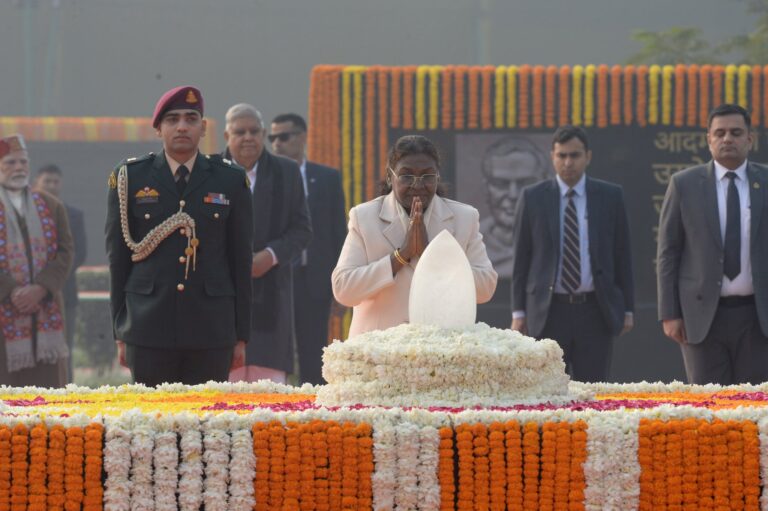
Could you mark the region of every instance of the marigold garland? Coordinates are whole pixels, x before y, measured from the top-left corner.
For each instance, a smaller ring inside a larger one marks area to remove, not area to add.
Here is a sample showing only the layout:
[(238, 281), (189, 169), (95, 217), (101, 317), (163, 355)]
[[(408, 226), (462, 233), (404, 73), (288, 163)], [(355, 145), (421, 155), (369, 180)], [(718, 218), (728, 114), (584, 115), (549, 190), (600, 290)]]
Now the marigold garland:
[(761, 121), (761, 111), (762, 107), (761, 102), (761, 77), (762, 69), (760, 65), (756, 65), (751, 67), (751, 113), (754, 126), (759, 126)]
[(500, 129), (505, 127), (504, 109), (506, 101), (505, 98), (506, 87), (505, 80), (507, 72), (507, 66), (500, 66), (495, 69), (494, 82), (495, 80), (494, 89), (495, 94), (494, 105), (494, 127)]
[(542, 66), (538, 65), (533, 67), (532, 82), (532, 123), (533, 127), (540, 128), (543, 124), (543, 106), (544, 98), (542, 97), (545, 68)]
[(452, 101), (451, 88), (453, 82), (454, 66), (450, 65), (445, 67), (443, 71), (441, 86), (442, 84), (441, 102), (441, 110), (442, 129), (447, 130), (451, 128), (452, 120), (451, 114), (454, 102)]
[(674, 74), (674, 66), (667, 65), (662, 67), (662, 74), (661, 103), (662, 109), (661, 120), (662, 124), (668, 125), (672, 123), (672, 82)]
[(522, 509), (524, 496), (523, 485), (523, 456), (522, 433), (520, 424), (516, 421), (508, 421), (505, 425), (506, 465), (507, 489), (507, 494), (506, 499), (507, 509)]
[(661, 67), (657, 65), (653, 65), (649, 67), (648, 80), (648, 124), (655, 125), (659, 123), (659, 81), (661, 73)]
[(582, 112), (582, 79), (584, 72), (584, 68), (579, 65), (572, 67), (571, 81), (572, 79), (571, 92), (572, 97), (571, 106), (571, 121), (573, 125), (580, 125), (583, 123)]
[(402, 78), (403, 68), (396, 67), (391, 70), (390, 105), (390, 127), (397, 128), (401, 126), (401, 114), (403, 105), (401, 96), (402, 86)]
[(725, 68), (725, 103), (736, 103), (737, 100), (736, 91), (735, 79), (738, 72), (738, 69), (736, 65), (727, 65)]
[(518, 88), (519, 92), (518, 103), (518, 126), (524, 129), (529, 127), (530, 123), (530, 81), (531, 67), (527, 64), (520, 67), (518, 71)]
[[(28, 491), (28, 511), (44, 511), (47, 507), (46, 471), (48, 435), (47, 426), (43, 423), (39, 423), (32, 427), (30, 431), (29, 452)], [(99, 485), (102, 484), (99, 477)]]
[(359, 492), (358, 483), (358, 479), (359, 475), (358, 470), (358, 446), (355, 425), (350, 423), (345, 423), (342, 428), (342, 477), (343, 485), (341, 489), (341, 509), (345, 510), (356, 509), (358, 505), (357, 496)]
[[(379, 179), (382, 179), (386, 171), (386, 161), (389, 142), (388, 141), (388, 122), (389, 118), (388, 114), (389, 80), (389, 73), (383, 70), (378, 73), (378, 106), (379, 158), (379, 168), (374, 170)], [(350, 204), (345, 204), (348, 209), (353, 206)]]
[(571, 71), (569, 66), (565, 65), (560, 68), (559, 75), (559, 91), (558, 95), (559, 97), (558, 114), (559, 124), (564, 125), (570, 123), (569, 118), (570, 114), (569, 105), (569, 98)]
[(452, 428), (448, 427), (439, 428), (440, 441), (439, 454), (438, 477), (441, 495), (440, 506), (441, 511), (454, 511), (455, 507), (455, 499), (456, 493), (454, 473), (454, 432)]
[(376, 113), (375, 102), (377, 94), (376, 88), (378, 69), (377, 67), (371, 67), (365, 70), (365, 162), (364, 167), (366, 175), (365, 184), (365, 198), (368, 200), (374, 197), (376, 192), (377, 176), (375, 126), (376, 118)]
[(608, 86), (609, 70), (607, 65), (602, 64), (597, 67), (597, 86), (596, 93), (597, 106), (596, 123), (598, 127), (606, 127), (608, 124)]
[(586, 483), (583, 469), (583, 465), (587, 457), (587, 424), (583, 421), (577, 421), (571, 425), (571, 441), (572, 449), (571, 453), (570, 478), (569, 490), (570, 506), (570, 511), (579, 511), (584, 509), (584, 492), (586, 487)]
[(418, 66), (416, 72), (415, 112), (415, 128), (418, 130), (425, 130), (427, 126), (426, 99), (427, 92), (426, 88), (428, 72), (428, 66)]
[(329, 457), (328, 438), (327, 431), (331, 424), (323, 421), (312, 421), (314, 459), (315, 467), (315, 491), (316, 509), (319, 511), (330, 511), (329, 463)]
[(345, 199), (348, 204), (354, 204), (352, 157), (352, 104), (351, 91), (352, 73), (350, 69), (345, 69), (342, 75), (341, 110), (341, 170), (343, 178), (343, 187), (345, 195)]
[(541, 441), (541, 466), (539, 502), (539, 509), (542, 511), (552, 511), (554, 508), (555, 490), (555, 479), (557, 459), (557, 427), (556, 423), (551, 422), (547, 422), (542, 426)]
[(557, 110), (556, 97), (558, 70), (556, 66), (548, 66), (546, 70), (545, 87), (546, 104), (545, 105), (545, 122), (547, 127), (552, 128), (556, 126), (556, 112)]
[(595, 122), (595, 97), (594, 93), (597, 69), (595, 65), (590, 64), (585, 67), (582, 98), (583, 98), (583, 122), (584, 126), (589, 127), (593, 126)]
[(750, 421), (742, 421), (743, 447), (743, 457), (744, 461), (743, 470), (743, 479), (746, 509), (759, 509), (759, 501), (761, 489), (760, 482), (760, 451), (759, 430), (757, 425)]
[(474, 509), (474, 494), (475, 488), (474, 484), (473, 437), (470, 426), (462, 424), (456, 427), (456, 452), (458, 456), (458, 486), (457, 511), (470, 511)]
[(357, 458), (358, 476), (357, 480), (358, 488), (357, 500), (359, 509), (371, 509), (373, 500), (372, 477), (375, 470), (373, 451), (373, 429), (371, 425), (366, 423), (361, 423), (356, 426), (355, 432), (357, 439)]
[(490, 451), (488, 435), (488, 429), (486, 425), (478, 423), (472, 426), (473, 443), (474, 473), (474, 501), (475, 509), (485, 510), (489, 509), (490, 503), (490, 462), (489, 455)]
[(489, 507), (490, 511), (504, 511), (506, 508), (506, 495), (507, 489), (505, 453), (505, 429), (503, 424), (494, 421), (489, 427), (488, 439), (489, 451), (490, 489), (490, 498)]
[(493, 120), (492, 115), (493, 111), (492, 102), (493, 97), (492, 93), (495, 70), (495, 66), (484, 66), (481, 72), (481, 96), (480, 119), (480, 128), (486, 130), (493, 128)]
[(281, 505), (281, 509), (288, 511), (296, 511), (300, 510), (299, 501), (301, 497), (301, 472), (300, 467), (301, 457), (300, 432), (296, 424), (288, 423), (285, 428), (284, 486), (283, 499)]
[(637, 105), (636, 110), (638, 126), (644, 127), (647, 125), (648, 111), (648, 100), (647, 93), (648, 89), (649, 71), (648, 66), (642, 65), (637, 67)]
[(686, 101), (687, 105), (686, 109), (687, 117), (685, 121), (688, 126), (696, 126), (698, 113), (697, 106), (698, 88), (699, 66), (694, 64), (687, 68), (687, 86)]
[(361, 71), (356, 69), (353, 76), (354, 92), (353, 113), (354, 127), (353, 150), (353, 157), (352, 162), (354, 178), (354, 203), (357, 204), (363, 202), (363, 138), (364, 128), (362, 120), (363, 116), (363, 76)]
[(687, 419), (682, 422), (681, 428), (682, 444), (682, 500), (683, 510), (695, 511), (699, 509), (698, 500), (698, 477), (697, 468), (699, 464), (698, 449), (699, 444), (697, 436), (698, 436), (697, 421), (694, 419)]
[(517, 88), (518, 76), (519, 70), (517, 66), (509, 66), (507, 70), (507, 93), (506, 97), (507, 103), (507, 127), (514, 128), (517, 126), (517, 98), (518, 100)]
[(738, 67), (738, 75), (739, 79), (738, 84), (738, 104), (747, 109), (749, 109), (748, 89), (748, 83), (752, 68), (748, 65), (742, 65)]
[(328, 427), (327, 432), (328, 453), (329, 505), (332, 510), (341, 509), (342, 497), (342, 481), (343, 483), (342, 471), (344, 462), (343, 453), (343, 431), (341, 426), (335, 422), (331, 422)]
[(681, 64), (679, 64), (674, 67), (674, 84), (675, 88), (674, 97), (674, 125), (679, 127), (684, 125), (685, 119), (686, 104), (685, 97), (685, 88), (686, 66)]
[(440, 77), (442, 73), (442, 66), (429, 66), (429, 128), (431, 130), (438, 129), (439, 125), (440, 86)]
[(557, 423), (556, 428), (556, 464), (554, 478), (555, 485), (554, 492), (554, 511), (568, 511), (570, 507), (570, 498), (569, 491), (571, 459), (572, 454), (571, 431), (571, 425), (567, 423)]
[(710, 105), (710, 78), (712, 70), (712, 66), (708, 65), (704, 65), (700, 68), (699, 85), (700, 83), (699, 114), (699, 125), (702, 127), (706, 127)]
[(768, 127), (768, 65), (763, 67), (762, 77), (763, 89), (763, 102), (762, 109), (764, 122), (764, 126)]
[(712, 92), (711, 103), (713, 107), (718, 105), (724, 101), (723, 90), (723, 86), (725, 67), (720, 65), (717, 65), (712, 68)]
[(406, 66), (403, 70), (403, 93), (402, 106), (403, 110), (402, 115), (402, 127), (406, 130), (412, 130), (414, 127), (414, 89), (415, 77), (418, 66)]
[(465, 123), (465, 107), (466, 103), (465, 90), (465, 76), (469, 66), (458, 66), (455, 68), (454, 79), (454, 129), (459, 130), (464, 129)]
[(523, 510), (534, 511), (539, 510), (539, 484), (540, 462), (540, 440), (538, 424), (530, 422), (524, 425), (522, 442), (523, 446)]
[(622, 77), (622, 70), (621, 66), (615, 65), (610, 69), (611, 77), (611, 93), (610, 114), (611, 124), (616, 125), (621, 125), (622, 107), (622, 97), (621, 93)]
[(633, 79), (636, 72), (635, 67), (631, 65), (624, 67), (623, 76), (624, 76), (623, 97), (623, 109), (624, 125), (631, 125), (634, 117), (633, 112), (633, 99), (634, 95), (633, 84)]
[(12, 474), (11, 466), (12, 462), (12, 434), (11, 429), (6, 426), (0, 426), (0, 510), (5, 510), (10, 509), (11, 488)]
[(467, 127), (470, 129), (476, 129), (480, 126), (479, 121), (479, 106), (478, 104), (481, 99), (480, 94), (480, 70), (473, 66), (469, 68), (468, 77), (468, 94), (466, 100), (468, 104), (467, 117)]
[(11, 439), (11, 486), (10, 511), (26, 511), (27, 499), (29, 489), (27, 476), (28, 470), (28, 456), (29, 434), (27, 426), (23, 423), (19, 423), (13, 427)]

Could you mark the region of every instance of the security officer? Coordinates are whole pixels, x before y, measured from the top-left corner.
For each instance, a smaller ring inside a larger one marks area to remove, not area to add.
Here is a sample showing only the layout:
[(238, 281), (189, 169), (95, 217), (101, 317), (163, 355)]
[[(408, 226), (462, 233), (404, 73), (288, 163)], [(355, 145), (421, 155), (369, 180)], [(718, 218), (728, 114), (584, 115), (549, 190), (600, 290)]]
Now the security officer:
[(206, 121), (203, 117), (203, 99), (198, 89), (186, 85), (166, 92), (157, 103), (153, 116), (153, 126), (163, 144), (163, 152), (126, 160), (110, 175), (106, 229), (106, 247), (110, 265), (112, 321), (121, 364), (130, 368), (135, 382), (152, 386), (165, 382), (197, 384), (211, 380), (225, 381), (230, 370), (242, 366), (246, 344), (250, 335), (252, 214), (251, 197), (244, 170), (217, 156), (205, 156), (198, 151), (199, 140), (205, 135)]

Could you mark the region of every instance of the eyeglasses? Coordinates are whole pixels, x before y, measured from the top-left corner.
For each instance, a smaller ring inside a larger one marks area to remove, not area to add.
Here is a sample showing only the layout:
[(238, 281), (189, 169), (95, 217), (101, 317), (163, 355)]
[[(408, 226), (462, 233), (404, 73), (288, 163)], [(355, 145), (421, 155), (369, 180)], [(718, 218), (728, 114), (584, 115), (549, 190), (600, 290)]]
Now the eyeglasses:
[(414, 187), (420, 182), (427, 187), (432, 187), (436, 185), (439, 179), (439, 174), (426, 174), (419, 176), (409, 174), (401, 175), (397, 175), (390, 167), (389, 170), (397, 181), (398, 185), (409, 187)]
[(268, 135), (268, 139), (270, 143), (274, 143), (278, 139), (282, 142), (287, 142), (291, 137), (300, 133), (301, 132), (281, 132), (283, 133), (272, 134)]

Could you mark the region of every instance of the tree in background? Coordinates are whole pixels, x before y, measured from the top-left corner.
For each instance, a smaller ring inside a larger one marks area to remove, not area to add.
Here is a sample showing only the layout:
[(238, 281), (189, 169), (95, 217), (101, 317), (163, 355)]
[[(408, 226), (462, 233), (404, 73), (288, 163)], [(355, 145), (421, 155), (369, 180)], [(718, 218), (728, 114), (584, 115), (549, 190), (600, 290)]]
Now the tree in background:
[(657, 64), (661, 65), (719, 63), (724, 56), (728, 62), (748, 64), (768, 64), (768, 0), (743, 0), (747, 5), (747, 11), (755, 21), (754, 30), (746, 34), (732, 37), (723, 42), (713, 43), (703, 38), (701, 29), (694, 27), (673, 27), (659, 32), (643, 30), (637, 31), (632, 35), (632, 39), (642, 44), (642, 48), (627, 59), (627, 64)]

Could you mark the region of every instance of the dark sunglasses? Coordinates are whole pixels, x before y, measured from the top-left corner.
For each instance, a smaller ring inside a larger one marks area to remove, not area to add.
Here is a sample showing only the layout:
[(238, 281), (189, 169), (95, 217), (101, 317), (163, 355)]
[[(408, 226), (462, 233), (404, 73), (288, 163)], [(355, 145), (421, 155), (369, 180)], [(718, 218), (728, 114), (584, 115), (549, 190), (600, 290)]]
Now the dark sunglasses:
[(283, 132), (276, 134), (271, 134), (267, 137), (270, 143), (274, 143), (278, 139), (282, 142), (287, 142), (291, 137), (300, 133), (301, 132)]

